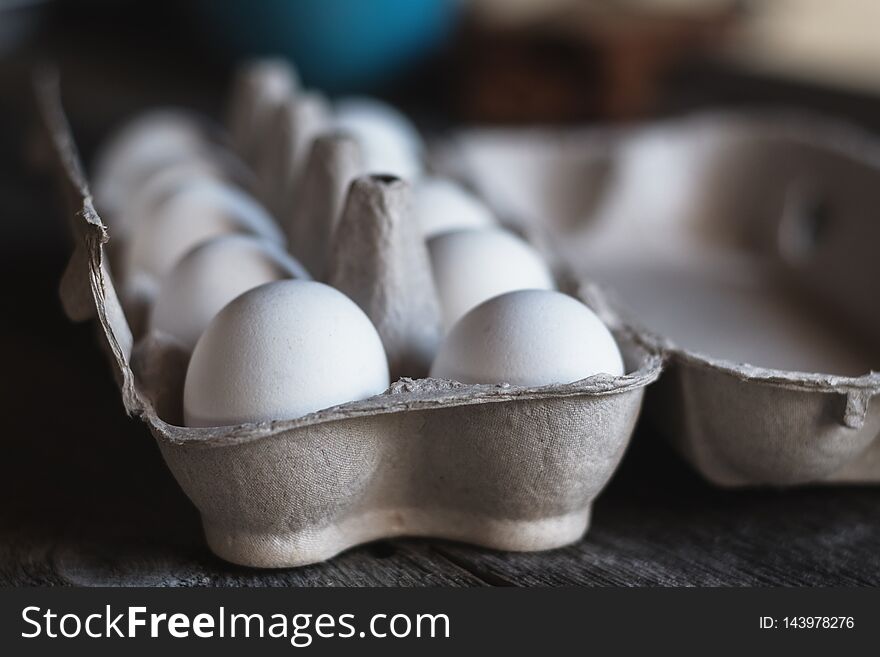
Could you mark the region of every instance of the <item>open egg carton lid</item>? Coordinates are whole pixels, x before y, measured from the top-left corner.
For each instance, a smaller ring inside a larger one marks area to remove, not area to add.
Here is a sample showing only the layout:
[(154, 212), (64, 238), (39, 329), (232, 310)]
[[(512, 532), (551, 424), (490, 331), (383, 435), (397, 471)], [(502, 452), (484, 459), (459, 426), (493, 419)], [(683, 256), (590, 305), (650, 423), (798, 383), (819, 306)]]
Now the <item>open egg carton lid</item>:
[(817, 482), (880, 482), (880, 341), (880, 225), (874, 215), (880, 195), (880, 145), (875, 138), (850, 125), (802, 114), (764, 112), (748, 114), (713, 113), (622, 129), (473, 129), (461, 132), (436, 147), (433, 159), (442, 171), (466, 181), (498, 213), (519, 226), (577, 275), (601, 283), (625, 321), (658, 346), (668, 359), (662, 377), (648, 392), (646, 413), (705, 477), (721, 485), (784, 485)]
[[(431, 378), (399, 378), (382, 394), (310, 413), (302, 417), (219, 427), (183, 427), (180, 412), (181, 386), (188, 356), (130, 322), (118, 293), (107, 250), (112, 236), (98, 214), (61, 104), (57, 79), (38, 79), (37, 96), (46, 132), (56, 158), (76, 247), (60, 288), (66, 313), (74, 320), (96, 319), (128, 412), (147, 423), (177, 481), (200, 511), (208, 545), (220, 558), (255, 567), (285, 567), (317, 562), (363, 542), (400, 535), (448, 538), (506, 550), (546, 550), (579, 540), (589, 525), (592, 503), (616, 469), (634, 429), (645, 390), (660, 374), (663, 359), (655, 346), (616, 318), (596, 287), (584, 286), (581, 295), (611, 327), (625, 361), (625, 375), (598, 375), (571, 383), (535, 387), (463, 384)], [(425, 326), (437, 321), (431, 289), (419, 289), (411, 259), (425, 249), (421, 236), (409, 229), (397, 200), (402, 183), (379, 176), (352, 186), (339, 226), (352, 225), (351, 233), (334, 242), (327, 277), (364, 307), (383, 339), (393, 373), (424, 362)], [(425, 321), (392, 321), (404, 303), (418, 310)]]

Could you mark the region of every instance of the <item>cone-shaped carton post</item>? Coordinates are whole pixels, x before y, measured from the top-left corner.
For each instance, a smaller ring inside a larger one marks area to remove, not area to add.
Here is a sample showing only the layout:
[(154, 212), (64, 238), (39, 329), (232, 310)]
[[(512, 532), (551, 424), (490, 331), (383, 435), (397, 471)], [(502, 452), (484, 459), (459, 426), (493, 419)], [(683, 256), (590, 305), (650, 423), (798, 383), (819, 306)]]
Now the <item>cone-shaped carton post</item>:
[(273, 115), (264, 144), (257, 170), (261, 185), (261, 195), (265, 204), (278, 216), (282, 216), (291, 199), (313, 140), (326, 129), (330, 121), (330, 110), (328, 102), (322, 95), (314, 93), (302, 93), (283, 100)]
[(327, 134), (319, 137), (313, 141), (303, 174), (299, 179), (284, 217), (289, 249), (294, 256), (304, 265), (316, 280), (324, 280), (331, 240), (345, 200), (345, 195), (352, 180), (363, 172), (362, 155), (357, 140), (342, 134)]
[(393, 380), (403, 376), (416, 378), (427, 375), (441, 335), (441, 316), (427, 250), (419, 228), (410, 210), (409, 187), (403, 180), (389, 176), (365, 176), (356, 179), (350, 186), (343, 212), (334, 233), (328, 266), (327, 281), (350, 297), (362, 308), (375, 324), (385, 347)]
[(262, 59), (248, 62), (240, 67), (235, 76), (232, 87), (227, 124), (233, 149), (247, 162), (252, 166), (256, 165), (261, 144), (266, 138), (271, 118), (281, 103), (295, 94), (299, 85), (297, 75), (290, 63), (282, 59)]

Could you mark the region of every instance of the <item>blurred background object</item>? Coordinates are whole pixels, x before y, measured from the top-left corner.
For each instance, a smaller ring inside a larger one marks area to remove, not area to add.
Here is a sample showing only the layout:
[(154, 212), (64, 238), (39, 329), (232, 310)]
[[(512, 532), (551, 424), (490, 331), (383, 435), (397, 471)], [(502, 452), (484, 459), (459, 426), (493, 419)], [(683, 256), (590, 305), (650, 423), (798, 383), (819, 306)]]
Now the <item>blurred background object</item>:
[(811, 83), (825, 84), (876, 93), (880, 90), (880, 39), (877, 32), (880, 27), (880, 2), (874, 0), (766, 0), (762, 2), (751, 2), (749, 16), (730, 44), (728, 51), (731, 63), (759, 73), (798, 79)]
[[(123, 107), (143, 105), (152, 98), (211, 108), (234, 63), (250, 55), (278, 54), (293, 59), (307, 85), (335, 95), (364, 91), (386, 97), (413, 111), (421, 121), (533, 123), (620, 120), (674, 114), (698, 107), (764, 103), (804, 105), (836, 113), (872, 101), (880, 90), (880, 73), (876, 68), (880, 44), (872, 32), (880, 17), (880, 3), (870, 0), (466, 0), (193, 0), (189, 2), (116, 0), (0, 0), (0, 86), (11, 70), (24, 71), (36, 61), (50, 59), (59, 64), (74, 106), (95, 90), (113, 89), (90, 107), (103, 117), (95, 123), (113, 121)], [(840, 95), (858, 96), (839, 103)]]
[(11, 52), (33, 35), (39, 26), (42, 6), (46, 4), (46, 0), (0, 0), (0, 57)]
[(680, 62), (706, 55), (733, 26), (740, 13), (739, 4), (730, 0), (705, 0), (701, 2), (663, 1), (553, 0), (547, 3), (536, 0), (475, 0), (471, 19), (462, 34), (454, 75), (455, 102), (463, 118), (480, 121), (537, 121), (548, 122), (593, 119), (623, 119), (643, 116), (655, 108), (664, 78)]
[(418, 65), (448, 39), (460, 2), (447, 0), (287, 0), (200, 0), (197, 4), (199, 18), (221, 43), (239, 56), (272, 54), (289, 56), (295, 62), (306, 84), (332, 91), (350, 91), (367, 89), (389, 81)]

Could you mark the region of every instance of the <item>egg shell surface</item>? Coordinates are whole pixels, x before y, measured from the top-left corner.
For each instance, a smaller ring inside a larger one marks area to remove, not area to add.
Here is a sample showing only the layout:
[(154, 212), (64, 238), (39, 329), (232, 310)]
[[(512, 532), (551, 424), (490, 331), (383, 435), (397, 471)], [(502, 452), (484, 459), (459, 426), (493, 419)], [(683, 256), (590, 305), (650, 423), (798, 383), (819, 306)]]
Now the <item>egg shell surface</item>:
[(386, 103), (371, 98), (361, 97), (352, 97), (339, 100), (335, 107), (335, 128), (349, 134), (359, 142), (363, 154), (365, 169), (368, 173), (389, 174), (408, 180), (415, 180), (422, 172), (421, 158), (424, 147), (420, 135), (411, 122), (401, 113)]
[(490, 227), (496, 224), (493, 214), (486, 205), (460, 185), (451, 180), (437, 177), (424, 177), (414, 187), (414, 213), (426, 239), (444, 232), (455, 230)]
[(222, 426), (261, 421), (291, 419), (346, 402), (367, 398), (385, 391), (389, 384), (388, 365), (380, 337), (367, 316), (353, 301), (332, 287), (312, 281), (285, 280), (266, 284), (240, 295), (220, 311), (197, 342), (188, 367), (184, 389), (184, 415), (187, 426)]
[(124, 125), (108, 138), (97, 155), (94, 168), (94, 193), (99, 209), (108, 211), (111, 215), (120, 210), (139, 182), (164, 165), (195, 157), (210, 146), (202, 124), (195, 115), (175, 109), (156, 109), (139, 115)]
[(544, 290), (520, 290), (492, 298), (467, 313), (450, 331), (440, 348), (431, 369), (431, 376), (467, 383), (505, 383), (529, 387), (570, 383), (601, 373), (617, 376), (624, 374), (623, 359), (614, 337), (594, 312), (581, 302), (560, 292)]
[(271, 215), (251, 196), (230, 184), (206, 179), (198, 181), (177, 190), (160, 203), (153, 215), (142, 220), (133, 227), (132, 237), (124, 258), (126, 279), (133, 276), (148, 277), (160, 281), (192, 247), (212, 237), (235, 232), (253, 234), (281, 244), (286, 241)]
[(198, 245), (186, 254), (161, 282), (150, 317), (150, 329), (170, 335), (184, 348), (191, 351), (210, 322), (224, 306), (242, 293), (265, 283), (290, 278), (307, 280), (311, 278), (302, 265), (275, 243), (258, 237), (239, 234), (219, 236)]
[(224, 175), (219, 166), (208, 158), (195, 157), (163, 166), (146, 176), (141, 183), (132, 190), (129, 198), (114, 218), (111, 228), (113, 242), (129, 238), (135, 226), (154, 214), (161, 205), (178, 191), (192, 184), (206, 180), (223, 181)]
[(434, 278), (443, 311), (445, 325), (447, 330), (467, 312), (484, 301), (500, 294), (520, 289), (553, 289), (555, 285), (551, 271), (536, 250), (522, 239), (501, 228), (489, 228), (447, 232), (436, 236), (428, 241)]

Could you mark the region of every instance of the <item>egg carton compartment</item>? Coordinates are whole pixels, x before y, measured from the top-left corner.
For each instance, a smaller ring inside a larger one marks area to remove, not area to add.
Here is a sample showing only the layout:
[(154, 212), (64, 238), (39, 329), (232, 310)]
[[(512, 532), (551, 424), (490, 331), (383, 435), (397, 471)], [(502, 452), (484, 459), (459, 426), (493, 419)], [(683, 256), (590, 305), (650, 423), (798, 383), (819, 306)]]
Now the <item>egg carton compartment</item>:
[(501, 215), (515, 222), (576, 274), (601, 283), (621, 315), (666, 355), (664, 374), (646, 395), (646, 413), (706, 479), (724, 486), (880, 481), (880, 342), (880, 258), (880, 225), (874, 216), (880, 187), (880, 148), (875, 138), (853, 127), (824, 119), (780, 112), (775, 114), (709, 114), (625, 129), (544, 130), (478, 129), (461, 132), (436, 149), (435, 158), (443, 170), (466, 181)]
[[(74, 320), (96, 319), (128, 412), (146, 422), (175, 478), (199, 510), (210, 549), (225, 560), (256, 567), (289, 567), (321, 561), (361, 542), (401, 535), (447, 538), (504, 550), (544, 550), (579, 540), (589, 525), (591, 505), (621, 460), (638, 417), (645, 388), (659, 376), (662, 360), (655, 347), (622, 323), (605, 307), (599, 290), (589, 286), (569, 290), (599, 311), (614, 333), (625, 361), (625, 376), (597, 375), (574, 383), (536, 387), (461, 384), (437, 379), (400, 377), (382, 394), (310, 413), (295, 419), (203, 428), (182, 427), (182, 392), (189, 353), (178, 343), (139, 326), (133, 331), (118, 293), (108, 256), (109, 232), (94, 208), (88, 183), (61, 105), (57, 80), (44, 79), (36, 85), (41, 114), (57, 160), (76, 248), (60, 287), (66, 313)], [(426, 368), (425, 346), (435, 342), (436, 308), (409, 264), (424, 246), (421, 236), (409, 234), (396, 209), (400, 180), (378, 177), (349, 193), (349, 235), (332, 245), (327, 277), (366, 308), (382, 336), (393, 373)], [(403, 302), (424, 321), (392, 321)]]

